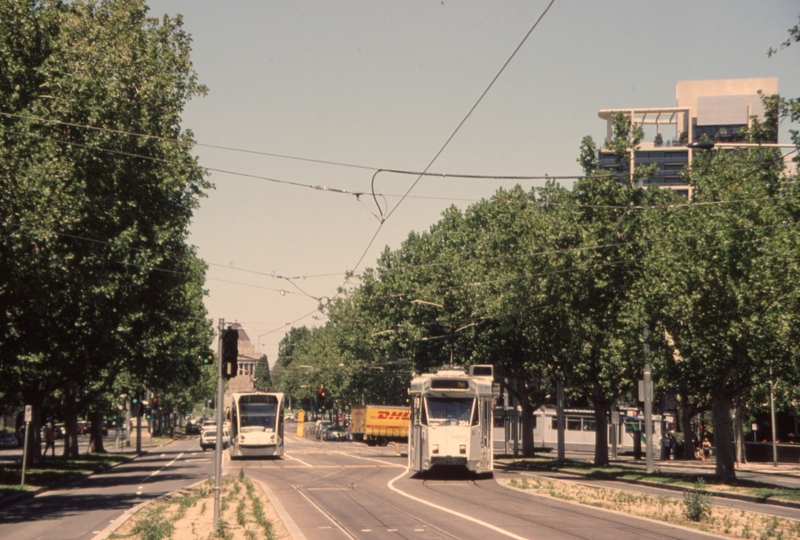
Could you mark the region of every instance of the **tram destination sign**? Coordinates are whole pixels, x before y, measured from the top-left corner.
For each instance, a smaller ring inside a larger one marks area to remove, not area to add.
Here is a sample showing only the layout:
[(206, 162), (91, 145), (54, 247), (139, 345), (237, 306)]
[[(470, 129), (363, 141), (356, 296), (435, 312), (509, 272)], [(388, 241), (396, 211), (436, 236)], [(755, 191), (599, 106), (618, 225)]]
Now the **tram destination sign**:
[(459, 379), (433, 379), (431, 382), (431, 389), (438, 390), (467, 390), (469, 387), (469, 383), (467, 380)]

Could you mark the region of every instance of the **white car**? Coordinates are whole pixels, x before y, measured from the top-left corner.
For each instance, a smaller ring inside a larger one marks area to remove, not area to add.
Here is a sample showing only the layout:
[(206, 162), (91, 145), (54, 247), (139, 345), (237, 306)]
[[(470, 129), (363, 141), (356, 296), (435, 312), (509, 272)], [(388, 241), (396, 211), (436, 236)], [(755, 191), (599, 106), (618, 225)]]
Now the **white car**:
[(295, 421), (295, 416), (293, 413), (289, 412), (288, 412), (284, 414), (284, 421)]
[[(205, 428), (200, 437), (200, 446), (203, 451), (216, 448), (216, 443), (217, 433), (216, 426), (205, 427)], [(223, 449), (226, 449), (229, 445), (229, 430), (223, 430)]]

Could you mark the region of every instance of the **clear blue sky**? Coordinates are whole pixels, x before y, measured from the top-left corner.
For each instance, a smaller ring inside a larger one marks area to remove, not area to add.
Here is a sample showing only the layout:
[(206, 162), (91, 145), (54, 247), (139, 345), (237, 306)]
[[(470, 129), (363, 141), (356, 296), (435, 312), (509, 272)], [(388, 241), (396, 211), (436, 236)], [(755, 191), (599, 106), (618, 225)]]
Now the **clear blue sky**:
[[(151, 0), (151, 16), (183, 14), (187, 31), (193, 35), (193, 61), (200, 80), (210, 88), (209, 96), (191, 101), (184, 112), (184, 127), (192, 130), (200, 143), (358, 166), (345, 166), (196, 147), (202, 166), (291, 182), (369, 193), (374, 168), (422, 170), (429, 164), (548, 5), (549, 1), (325, 1), (291, 2), (265, 1)], [(679, 80), (778, 77), (780, 94), (800, 98), (800, 43), (768, 59), (766, 52), (786, 38), (800, 11), (797, 1), (675, 0), (667, 2), (558, 0), (430, 169), (440, 173), (561, 176), (581, 174), (576, 160), (583, 135), (602, 143), (606, 126), (596, 113), (606, 108), (675, 106), (675, 85)], [(379, 225), (373, 200), (214, 171), (209, 179), (216, 185), (195, 215), (190, 240), (209, 264), (207, 308), (211, 317), (241, 322), (254, 342), (273, 362), (287, 323), (320, 325), (312, 316), (296, 321), (316, 309), (319, 297), (331, 297), (366, 252), (357, 272), (372, 266), (386, 245), (395, 250), (410, 231), (427, 230), (452, 203), (463, 208), (512, 182), (423, 178), (385, 223), (370, 249), (366, 250)], [(375, 186), (392, 209), (416, 178), (381, 173)], [(308, 276), (293, 284), (276, 276)], [(525, 188), (543, 184), (539, 181), (525, 181)]]

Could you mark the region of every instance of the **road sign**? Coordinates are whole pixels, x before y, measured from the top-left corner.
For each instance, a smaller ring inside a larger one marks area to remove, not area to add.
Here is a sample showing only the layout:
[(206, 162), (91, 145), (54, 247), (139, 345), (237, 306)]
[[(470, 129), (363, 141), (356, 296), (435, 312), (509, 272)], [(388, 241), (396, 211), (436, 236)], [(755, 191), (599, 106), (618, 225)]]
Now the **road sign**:
[(24, 420), (26, 422), (32, 422), (32, 406), (30, 405), (26, 405), (25, 407)]

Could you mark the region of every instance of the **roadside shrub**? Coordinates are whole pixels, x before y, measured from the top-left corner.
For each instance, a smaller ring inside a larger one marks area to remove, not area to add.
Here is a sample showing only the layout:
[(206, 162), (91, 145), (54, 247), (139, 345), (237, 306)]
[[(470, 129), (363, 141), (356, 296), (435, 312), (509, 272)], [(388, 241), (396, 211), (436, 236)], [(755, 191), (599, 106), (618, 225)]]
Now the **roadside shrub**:
[(710, 515), (711, 509), (710, 496), (704, 493), (705, 483), (703, 479), (698, 479), (693, 489), (684, 491), (684, 514), (687, 519), (691, 521), (698, 522), (703, 520)]

